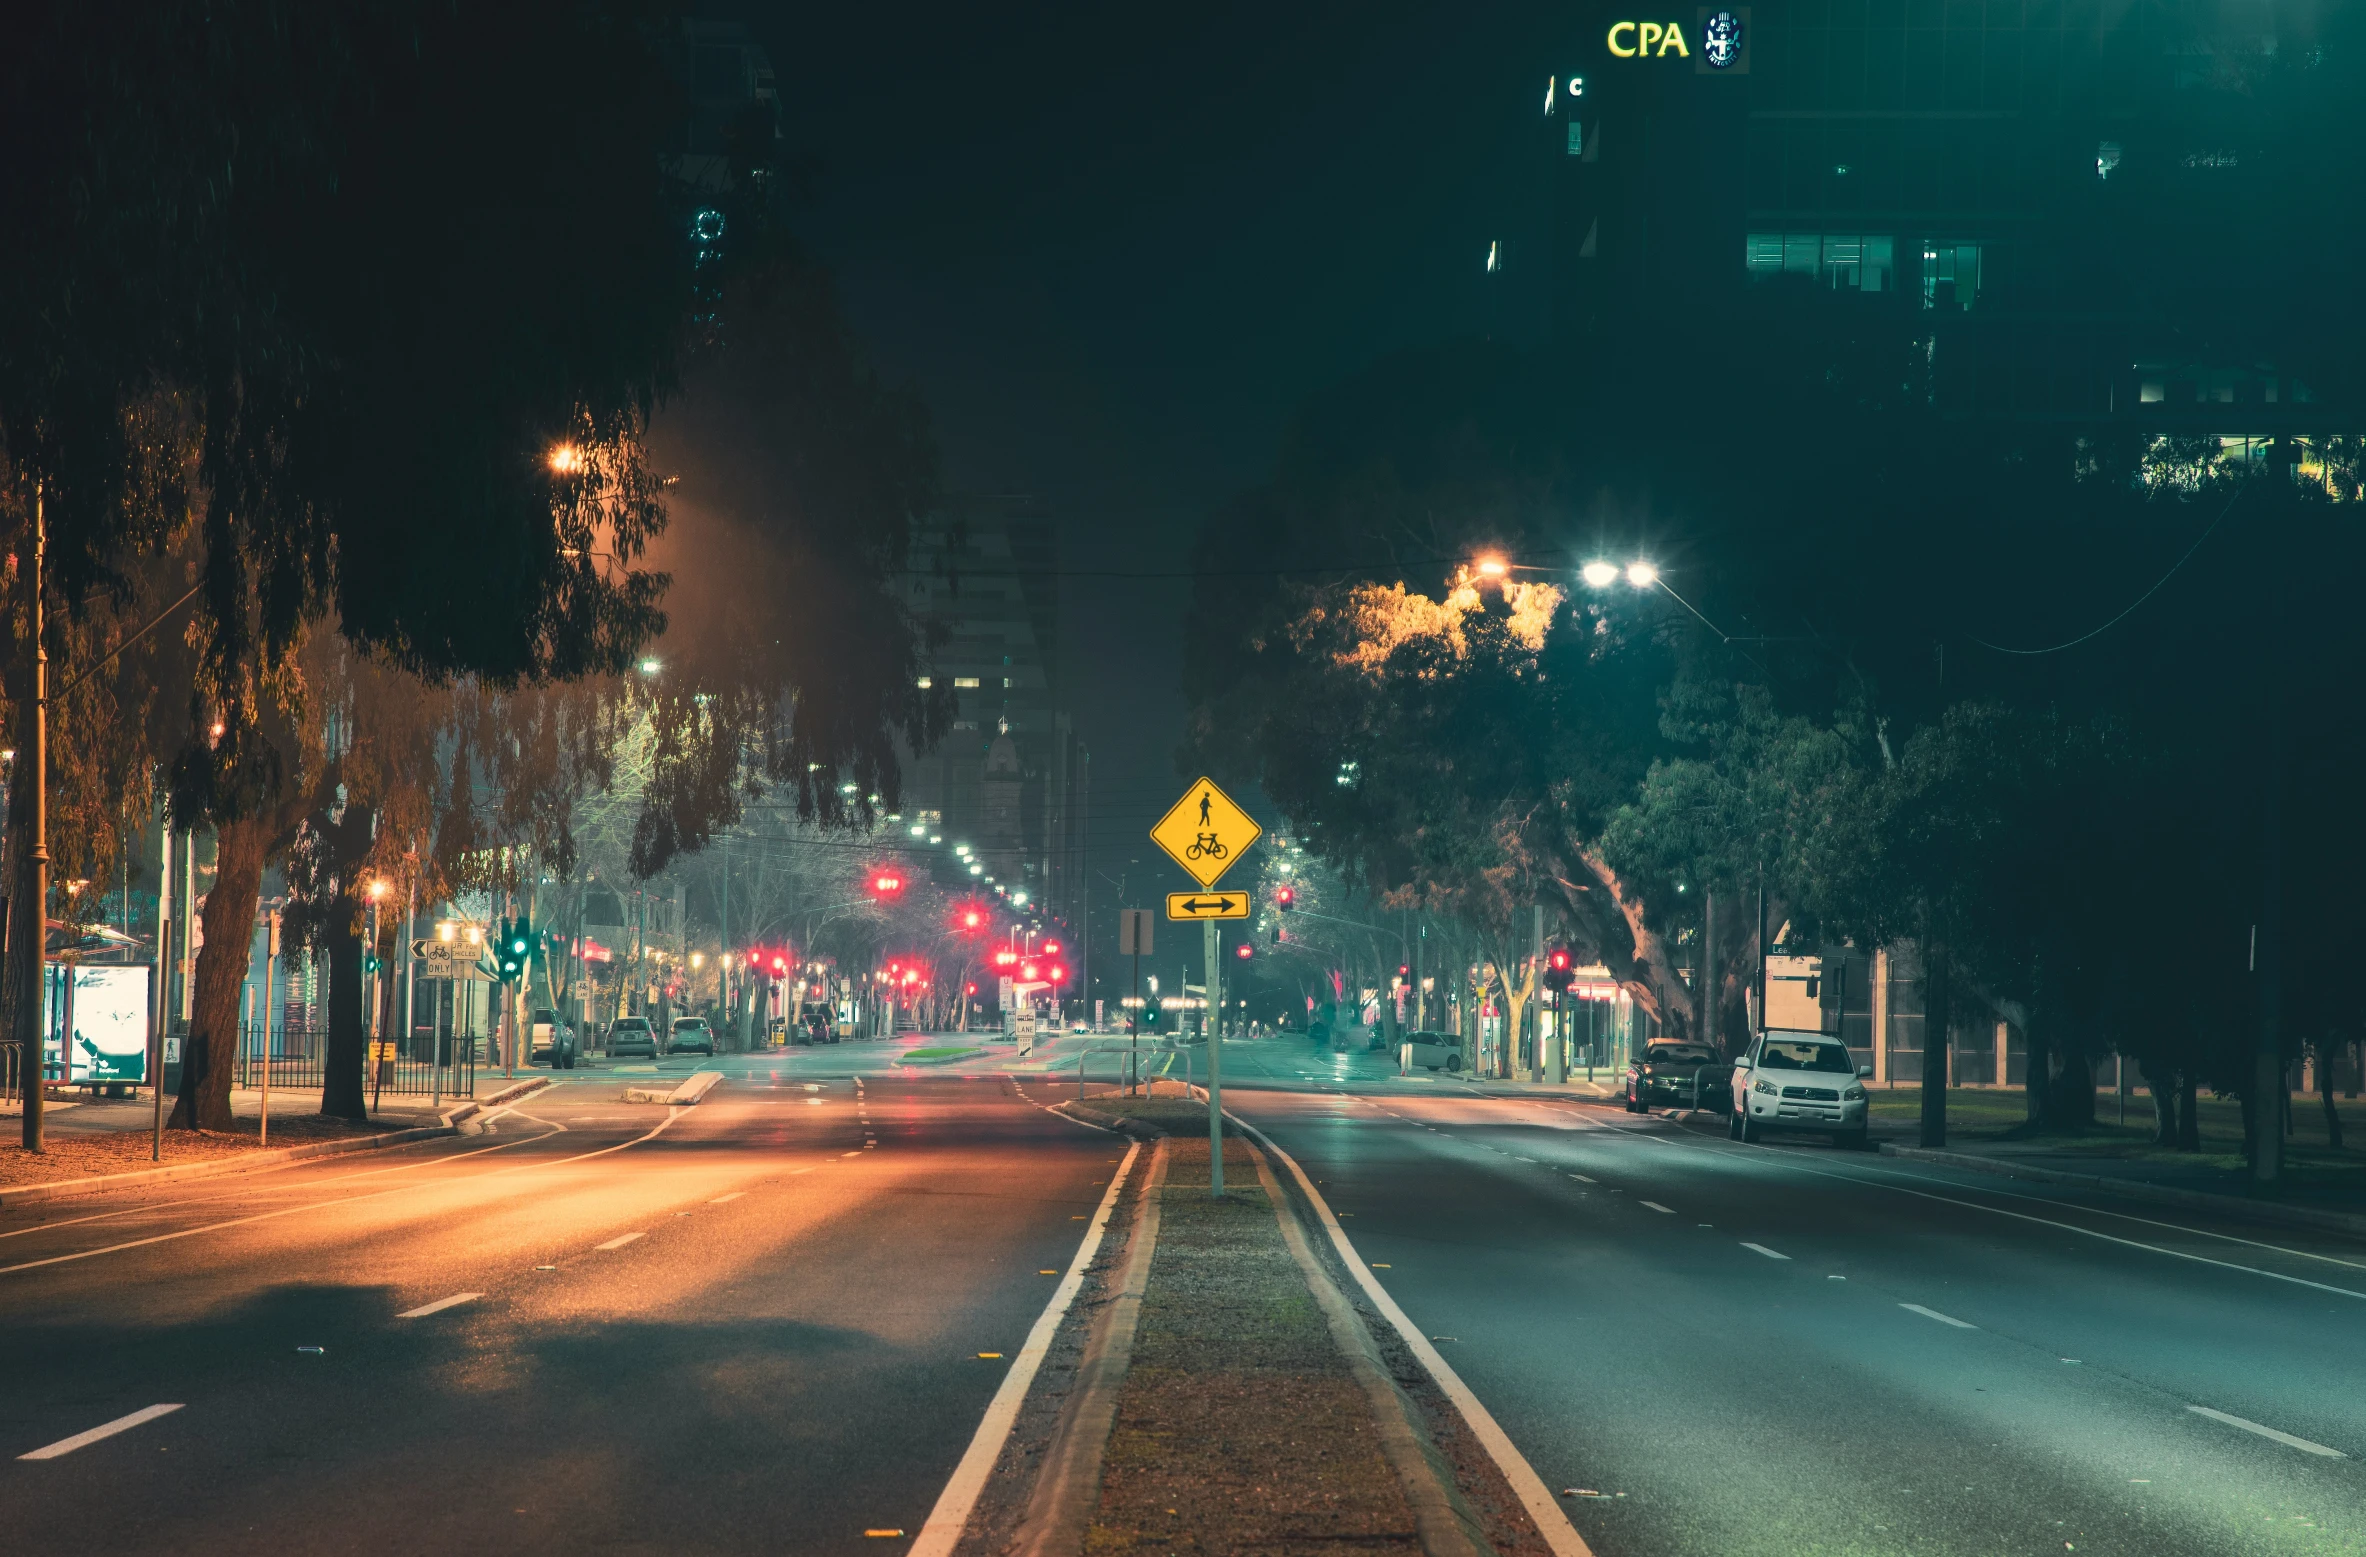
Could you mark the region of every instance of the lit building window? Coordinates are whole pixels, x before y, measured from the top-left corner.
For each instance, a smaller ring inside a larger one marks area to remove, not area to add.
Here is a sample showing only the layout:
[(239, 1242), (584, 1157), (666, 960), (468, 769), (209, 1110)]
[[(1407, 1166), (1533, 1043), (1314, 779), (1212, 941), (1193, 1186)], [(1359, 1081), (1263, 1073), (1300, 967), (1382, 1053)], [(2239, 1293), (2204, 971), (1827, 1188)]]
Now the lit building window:
[(1880, 293), (1892, 290), (1895, 240), (1887, 235), (1790, 234), (1749, 234), (1746, 239), (1745, 261), (1750, 279), (1759, 280), (1787, 274), (1810, 277), (1829, 289)]
[(1926, 242), (1923, 251), (1923, 307), (1929, 308), (1971, 309), (1981, 286), (1981, 248), (1976, 244), (1953, 242)]
[(930, 689), (933, 685), (933, 678), (929, 676), (919, 676), (916, 683), (918, 688), (925, 689)]
[(976, 689), (980, 687), (980, 678), (974, 677), (955, 677), (954, 686), (958, 689)]

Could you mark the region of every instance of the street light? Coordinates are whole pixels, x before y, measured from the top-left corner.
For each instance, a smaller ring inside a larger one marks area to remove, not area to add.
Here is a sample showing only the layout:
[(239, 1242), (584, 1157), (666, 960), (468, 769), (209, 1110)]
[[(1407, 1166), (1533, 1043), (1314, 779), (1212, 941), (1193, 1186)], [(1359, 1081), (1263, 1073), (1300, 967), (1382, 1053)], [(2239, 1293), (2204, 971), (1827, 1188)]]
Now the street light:
[(1580, 573), (1585, 583), (1596, 589), (1607, 588), (1617, 581), (1620, 571), (1615, 564), (1599, 560), (1585, 564)]
[(1498, 556), (1488, 555), (1477, 559), (1474, 570), (1481, 576), (1491, 578), (1503, 578), (1509, 569), (1506, 562)]
[(1629, 584), (1637, 589), (1647, 589), (1657, 582), (1659, 576), (1656, 567), (1646, 561), (1639, 560), (1630, 564), (1626, 570), (1626, 577)]
[(564, 476), (580, 474), (585, 468), (585, 459), (581, 449), (570, 443), (560, 443), (552, 448), (548, 456), (548, 468), (555, 474)]

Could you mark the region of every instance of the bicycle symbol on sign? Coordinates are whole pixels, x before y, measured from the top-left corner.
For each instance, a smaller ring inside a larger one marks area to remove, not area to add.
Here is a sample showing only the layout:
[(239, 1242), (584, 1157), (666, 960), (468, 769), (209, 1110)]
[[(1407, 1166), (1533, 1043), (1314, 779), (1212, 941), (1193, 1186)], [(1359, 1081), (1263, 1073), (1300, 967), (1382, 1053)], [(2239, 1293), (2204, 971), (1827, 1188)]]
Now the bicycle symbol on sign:
[(1220, 860), (1226, 857), (1228, 850), (1214, 832), (1200, 832), (1193, 843), (1186, 847), (1185, 856), (1194, 862), (1202, 859)]

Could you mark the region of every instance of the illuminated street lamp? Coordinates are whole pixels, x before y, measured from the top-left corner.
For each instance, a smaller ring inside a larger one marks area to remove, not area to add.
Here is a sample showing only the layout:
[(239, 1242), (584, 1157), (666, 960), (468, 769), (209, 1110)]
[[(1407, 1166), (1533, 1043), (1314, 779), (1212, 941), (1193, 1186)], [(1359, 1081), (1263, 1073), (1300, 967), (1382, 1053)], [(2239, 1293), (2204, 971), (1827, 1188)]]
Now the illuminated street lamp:
[(1613, 563), (1597, 560), (1586, 564), (1580, 572), (1585, 583), (1596, 589), (1609, 588), (1620, 576), (1620, 569)]
[(1658, 581), (1659, 574), (1655, 566), (1646, 561), (1639, 560), (1630, 564), (1626, 570), (1626, 577), (1629, 584), (1639, 589), (1647, 589)]
[(548, 456), (548, 467), (555, 475), (568, 476), (581, 474), (586, 467), (585, 455), (578, 447), (570, 443), (560, 443), (553, 447)]

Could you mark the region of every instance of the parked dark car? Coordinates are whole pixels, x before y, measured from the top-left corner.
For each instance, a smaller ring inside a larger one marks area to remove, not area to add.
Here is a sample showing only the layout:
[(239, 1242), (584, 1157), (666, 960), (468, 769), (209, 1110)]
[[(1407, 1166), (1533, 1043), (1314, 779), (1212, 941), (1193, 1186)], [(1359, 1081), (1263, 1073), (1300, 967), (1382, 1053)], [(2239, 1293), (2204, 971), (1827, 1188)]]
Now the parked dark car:
[(1686, 1043), (1652, 1043), (1642, 1058), (1628, 1062), (1625, 1075), (1624, 1102), (1628, 1112), (1644, 1112), (1659, 1106), (1680, 1106), (1725, 1111), (1731, 1107), (1731, 1067), (1710, 1045)]
[(608, 1052), (611, 1057), (646, 1057), (652, 1059), (658, 1058), (657, 1041), (647, 1019), (639, 1017), (627, 1017), (618, 1019), (610, 1030)]
[(838, 1041), (837, 1026), (832, 1008), (825, 1002), (810, 1001), (802, 1003), (796, 1028), (792, 1031), (791, 1042), (803, 1045), (830, 1044)]

